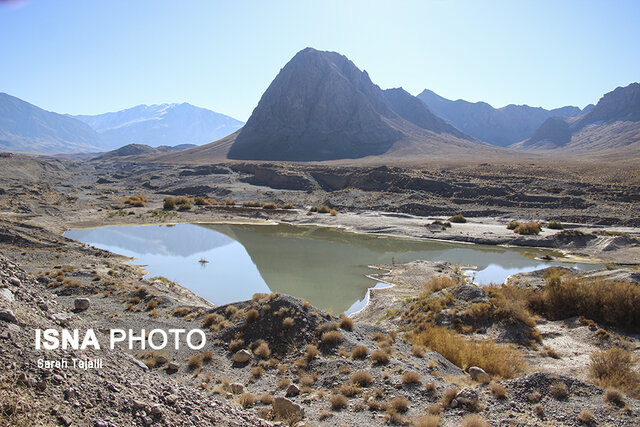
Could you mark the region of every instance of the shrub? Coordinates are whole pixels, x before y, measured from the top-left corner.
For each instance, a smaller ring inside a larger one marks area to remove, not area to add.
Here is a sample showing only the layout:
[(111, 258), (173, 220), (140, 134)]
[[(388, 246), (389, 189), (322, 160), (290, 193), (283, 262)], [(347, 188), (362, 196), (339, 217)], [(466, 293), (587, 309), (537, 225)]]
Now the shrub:
[(607, 388), (604, 393), (603, 397), (606, 402), (619, 406), (623, 406), (625, 404), (624, 397), (623, 393), (618, 390), (614, 388)]
[(246, 201), (242, 203), (243, 208), (244, 207), (262, 207), (263, 203), (262, 202), (254, 201)]
[(505, 399), (508, 394), (507, 390), (503, 385), (493, 382), (489, 384), (489, 388), (492, 393), (496, 398), (501, 399)]
[(200, 206), (206, 205), (209, 203), (203, 197), (199, 196), (194, 198), (194, 204)]
[(267, 343), (266, 342), (262, 342), (253, 350), (254, 354), (259, 357), (263, 359), (268, 359), (271, 354), (271, 352)]
[(225, 200), (224, 203), (226, 206), (235, 206), (236, 204), (236, 202), (232, 200)]
[(322, 334), (321, 339), (322, 344), (329, 347), (333, 347), (335, 346), (342, 341), (343, 338), (340, 332), (336, 331), (330, 331)]
[(314, 345), (309, 343), (306, 347), (305, 359), (310, 360), (316, 357), (319, 353), (318, 348)]
[(423, 358), (424, 357), (426, 352), (426, 348), (424, 346), (420, 345), (413, 345), (412, 348), (412, 354), (417, 357)]
[(516, 227), (513, 231), (518, 234), (523, 235), (536, 235), (540, 233), (541, 229), (541, 227), (539, 223), (535, 222), (527, 222), (529, 223), (521, 224)]
[(340, 328), (345, 329), (343, 330), (351, 331), (353, 328), (353, 320), (345, 315), (343, 313), (340, 317), (341, 319), (340, 324)]
[(174, 198), (170, 196), (166, 196), (163, 201), (163, 209), (166, 210), (171, 210), (175, 208), (176, 206), (176, 204)]
[(363, 346), (357, 346), (352, 350), (351, 357), (354, 360), (361, 359), (365, 359), (368, 355), (369, 351), (367, 347)]
[(276, 384), (278, 388), (282, 389), (288, 387), (291, 383), (291, 381), (287, 378), (280, 378), (282, 379), (278, 380)]
[(485, 418), (478, 414), (469, 414), (462, 420), (461, 427), (490, 427), (489, 423)]
[(353, 384), (356, 384), (362, 387), (366, 387), (370, 385), (373, 381), (373, 378), (371, 374), (370, 374), (366, 371), (357, 371), (351, 375), (350, 379)]
[(259, 315), (259, 314), (258, 310), (254, 309), (251, 309), (247, 311), (246, 315), (246, 319), (247, 323), (252, 323), (258, 319)]
[(281, 207), (283, 208), (281, 209), (288, 209), (286, 210), (295, 209), (295, 206), (291, 203), (287, 203)]
[(250, 372), (251, 372), (252, 377), (257, 378), (261, 377), (262, 376), (264, 372), (264, 368), (261, 366), (255, 366), (253, 367), (252, 367)]
[(386, 364), (389, 362), (390, 358), (389, 354), (386, 352), (382, 350), (375, 350), (371, 355), (371, 359), (374, 363), (375, 364)]
[(514, 230), (521, 225), (521, 223), (517, 221), (510, 221), (507, 226), (507, 229), (512, 230)]
[(243, 348), (245, 343), (243, 339), (235, 339), (230, 342), (228, 347), (230, 352), (234, 352), (238, 351)]
[(237, 399), (237, 400), (241, 407), (246, 409), (247, 408), (254, 406), (255, 402), (256, 402), (256, 398), (253, 394), (249, 393), (242, 393)]
[(349, 384), (343, 384), (340, 388), (339, 390), (340, 394), (341, 394), (347, 397), (352, 397), (358, 395), (362, 392), (361, 388), (355, 385)]
[(397, 396), (397, 397), (392, 398), (390, 402), (390, 406), (397, 411), (401, 413), (403, 413), (407, 411), (409, 407), (409, 401), (405, 398), (401, 396)]
[(544, 407), (540, 404), (536, 404), (533, 408), (534, 413), (539, 417), (542, 417), (544, 413)]
[(535, 390), (526, 395), (527, 400), (532, 403), (538, 402), (541, 400), (542, 396), (542, 395), (539, 391)]
[(593, 413), (589, 410), (585, 409), (579, 413), (577, 417), (578, 421), (584, 424), (589, 424), (593, 423), (594, 419)]
[(555, 382), (550, 385), (549, 389), (549, 393), (554, 397), (557, 399), (563, 399), (567, 398), (569, 394), (568, 389), (565, 383), (561, 382)]
[(412, 427), (440, 427), (442, 419), (437, 415), (432, 415), (428, 414), (416, 419), (412, 423)]
[(607, 351), (597, 351), (591, 354), (591, 362), (589, 366), (590, 375), (600, 387), (607, 388), (617, 388), (622, 390), (634, 397), (640, 396), (640, 375), (634, 369), (635, 361), (632, 355), (629, 351), (616, 347), (613, 347)]
[(276, 204), (272, 203), (266, 203), (262, 205), (262, 208), (268, 210), (272, 210), (277, 208)]
[(467, 219), (461, 214), (457, 214), (455, 215), (449, 219), (450, 222), (455, 223), (466, 223), (467, 221)]
[(491, 375), (496, 375), (506, 378), (512, 378), (525, 369), (525, 363), (520, 353), (509, 347), (499, 345), (490, 340), (476, 341), (467, 340), (464, 336), (443, 327), (431, 326), (426, 326), (424, 330), (412, 337), (413, 345), (424, 345), (437, 352), (459, 367), (463, 369), (469, 366), (479, 366)]
[(188, 358), (187, 363), (189, 368), (192, 370), (202, 367), (202, 355), (198, 354), (192, 356)]
[(286, 317), (282, 322), (282, 326), (287, 329), (293, 327), (295, 322), (293, 318), (289, 317)]
[(441, 403), (442, 407), (447, 408), (449, 408), (457, 395), (459, 391), (457, 388), (452, 388), (445, 390), (441, 398)]
[(135, 196), (131, 196), (122, 201), (124, 202), (122, 203), (135, 207), (144, 207), (146, 202), (148, 202), (147, 196), (146, 198), (145, 196), (140, 194)]
[(419, 373), (412, 371), (405, 371), (402, 376), (402, 381), (403, 383), (408, 385), (415, 384), (420, 384), (421, 382), (421, 377)]
[(331, 211), (331, 210), (328, 206), (324, 205), (317, 208), (317, 212), (322, 214), (326, 213), (330, 213)]
[(213, 352), (211, 351), (206, 351), (200, 354), (203, 362), (206, 363), (208, 363), (212, 361), (213, 359)]
[(330, 399), (330, 403), (332, 411), (333, 410), (341, 410), (347, 408), (348, 404), (348, 400), (345, 396), (341, 395), (333, 395)]
[(338, 215), (338, 211), (334, 209), (331, 209), (329, 212), (331, 216), (336, 216)]
[(179, 317), (183, 317), (190, 313), (190, 309), (186, 307), (181, 307), (174, 310), (173, 315)]
[(563, 228), (563, 227), (562, 223), (558, 221), (552, 220), (547, 224), (547, 228), (557, 230), (562, 230)]
[(424, 292), (423, 296), (451, 287), (458, 285), (453, 279), (447, 276), (437, 276), (431, 278), (425, 283), (424, 288)]

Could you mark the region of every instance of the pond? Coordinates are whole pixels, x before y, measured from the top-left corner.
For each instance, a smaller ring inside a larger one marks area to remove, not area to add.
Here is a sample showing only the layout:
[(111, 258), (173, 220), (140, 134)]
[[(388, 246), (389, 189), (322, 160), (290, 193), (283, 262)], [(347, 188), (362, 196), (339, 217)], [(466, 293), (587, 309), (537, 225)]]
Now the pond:
[(357, 311), (366, 303), (369, 288), (376, 286), (376, 282), (364, 276), (376, 272), (367, 266), (378, 264), (404, 263), (417, 260), (439, 260), (478, 267), (473, 274), (475, 282), (480, 284), (501, 283), (511, 274), (557, 265), (570, 265), (583, 270), (595, 269), (596, 265), (541, 261), (534, 258), (546, 252), (536, 249), (512, 248), (366, 235), (353, 233), (333, 228), (311, 226), (224, 224), (177, 224), (170, 225), (110, 226), (88, 229), (71, 229), (64, 236), (116, 253), (135, 258), (133, 263), (146, 266), (148, 277), (163, 276), (182, 285), (202, 297), (218, 305), (250, 299), (254, 293), (280, 292), (308, 300), (315, 306), (335, 313)]

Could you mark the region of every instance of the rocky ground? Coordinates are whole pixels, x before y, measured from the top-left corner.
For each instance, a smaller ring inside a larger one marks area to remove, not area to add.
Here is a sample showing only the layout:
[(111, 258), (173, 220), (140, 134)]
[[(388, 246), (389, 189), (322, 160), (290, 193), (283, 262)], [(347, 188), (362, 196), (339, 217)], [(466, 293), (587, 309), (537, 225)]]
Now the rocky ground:
[[(573, 182), (560, 177), (513, 176), (498, 185), (490, 174), (457, 170), (357, 169), (234, 164), (179, 168), (160, 165), (100, 164), (15, 157), (1, 158), (0, 299), (0, 329), (2, 374), (0, 396), (2, 423), (88, 425), (172, 424), (187, 425), (265, 425), (275, 422), (331, 425), (433, 424), (424, 414), (438, 414), (443, 425), (459, 425), (473, 413), (495, 425), (581, 425), (580, 412), (591, 411), (594, 425), (637, 425), (640, 419), (640, 403), (628, 396), (620, 406), (604, 401), (603, 390), (589, 383), (585, 371), (589, 352), (605, 347), (576, 319), (560, 322), (537, 319), (541, 342), (534, 347), (521, 342), (529, 329), (509, 328), (499, 321), (481, 328), (476, 337), (518, 345), (529, 366), (518, 379), (504, 380), (496, 376), (489, 385), (467, 366), (465, 372), (437, 353), (416, 351), (402, 337), (404, 310), (432, 276), (446, 276), (462, 284), (464, 278), (458, 265), (420, 262), (396, 266), (381, 266), (380, 277), (396, 286), (372, 291), (370, 305), (351, 320), (332, 317), (300, 300), (282, 295), (258, 295), (252, 300), (217, 308), (178, 285), (161, 279), (147, 280), (141, 268), (123, 263), (124, 258), (61, 237), (67, 227), (152, 222), (277, 221), (338, 226), (360, 232), (485, 243), (546, 247), (598, 261), (635, 264), (639, 253), (637, 221), (638, 188), (631, 185)], [(139, 349), (48, 351), (34, 349), (35, 328), (93, 328), (104, 345), (108, 329), (202, 328), (207, 334), (207, 347), (195, 352), (184, 347), (157, 352)], [(184, 195), (228, 200), (291, 203), (303, 209), (269, 211), (232, 205), (197, 206), (188, 211), (168, 213), (160, 209), (163, 195)], [(509, 220), (561, 220), (584, 234), (562, 235), (545, 228), (539, 236), (521, 236), (505, 228)], [(447, 326), (469, 302), (486, 300), (485, 291), (473, 285), (460, 284), (442, 325)], [(103, 370), (37, 368), (38, 358), (103, 358)], [(471, 220), (445, 229), (431, 224), (460, 211)], [(142, 193), (151, 200), (142, 208), (123, 205), (123, 197)], [(596, 273), (636, 280), (637, 270), (612, 268)], [(308, 206), (325, 204), (338, 209), (339, 215), (306, 214)], [(637, 337), (620, 333), (613, 336), (637, 352)], [(536, 275), (514, 278), (536, 287)], [(544, 355), (548, 345), (561, 355), (558, 359)], [(531, 190), (519, 200), (524, 185)]]

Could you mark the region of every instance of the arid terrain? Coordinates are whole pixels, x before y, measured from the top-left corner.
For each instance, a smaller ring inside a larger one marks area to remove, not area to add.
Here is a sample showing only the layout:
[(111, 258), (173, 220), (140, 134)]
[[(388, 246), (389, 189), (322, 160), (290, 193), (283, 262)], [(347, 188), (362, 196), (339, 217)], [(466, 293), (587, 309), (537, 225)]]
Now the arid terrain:
[[(402, 166), (226, 162), (199, 166), (178, 166), (132, 159), (67, 160), (8, 155), (0, 157), (0, 183), (2, 275), (0, 337), (2, 341), (0, 398), (2, 423), (46, 425), (257, 425), (281, 422), (291, 425), (462, 425), (551, 425), (637, 425), (640, 419), (638, 371), (633, 362), (639, 353), (637, 299), (640, 222), (640, 182), (635, 168), (577, 163), (559, 167), (550, 162), (406, 165)], [(61, 237), (68, 228), (120, 224), (173, 223), (178, 222), (281, 222), (341, 227), (355, 232), (479, 243), (551, 248), (560, 257), (607, 265), (583, 279), (559, 269), (512, 276), (506, 285), (484, 289), (469, 283), (459, 266), (431, 261), (380, 267), (378, 278), (396, 286), (371, 292), (370, 304), (351, 318), (326, 313), (297, 298), (276, 294), (256, 295), (253, 300), (217, 307), (178, 285), (161, 278), (145, 278), (145, 271), (116, 255)], [(139, 329), (201, 328), (207, 331), (207, 348), (197, 351), (168, 348), (163, 351), (109, 349), (77, 351), (55, 350), (55, 357), (104, 358), (104, 370), (52, 370), (37, 367), (37, 358), (52, 358), (52, 352), (33, 348), (34, 329), (46, 327), (92, 328), (104, 335), (110, 328)], [(510, 221), (542, 223), (540, 234), (519, 234), (506, 227)], [(165, 196), (190, 198), (189, 208), (164, 210)], [(589, 293), (585, 283), (612, 284), (610, 293)], [(605, 359), (616, 372), (596, 371), (592, 354)], [(243, 202), (275, 203), (276, 209), (243, 206)], [(336, 214), (308, 213), (311, 206), (326, 206)], [(74, 309), (78, 297), (90, 299), (89, 309)], [(444, 225), (455, 214), (462, 214), (467, 222)], [(547, 228), (549, 221), (562, 222), (563, 230)], [(137, 207), (126, 199), (143, 194)], [(552, 302), (564, 303), (564, 316)], [(583, 305), (575, 303), (575, 292), (582, 296)]]

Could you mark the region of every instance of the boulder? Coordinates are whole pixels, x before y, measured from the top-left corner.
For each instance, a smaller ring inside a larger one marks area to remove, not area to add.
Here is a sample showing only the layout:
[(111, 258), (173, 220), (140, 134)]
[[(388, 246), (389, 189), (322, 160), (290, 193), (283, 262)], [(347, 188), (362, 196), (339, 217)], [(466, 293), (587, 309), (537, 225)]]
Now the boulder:
[(83, 311), (88, 309), (90, 306), (90, 300), (87, 298), (76, 298), (74, 301), (74, 306), (75, 310)]
[(469, 387), (465, 387), (458, 393), (452, 402), (452, 407), (457, 407), (462, 406), (469, 410), (474, 411), (478, 408), (479, 398), (477, 393), (474, 389)]
[(300, 394), (300, 390), (298, 386), (294, 384), (291, 384), (287, 389), (285, 395), (286, 397), (290, 397), (297, 396)]
[(473, 366), (468, 369), (468, 372), (471, 377), (474, 381), (479, 382), (485, 384), (491, 381), (489, 376), (483, 369), (476, 366)]
[(5, 321), (11, 323), (17, 323), (17, 320), (14, 314), (11, 310), (7, 309), (0, 309), (0, 320)]
[(280, 397), (276, 397), (272, 403), (273, 411), (275, 416), (281, 418), (304, 418), (304, 409), (300, 406), (294, 403), (290, 400), (286, 398)]

